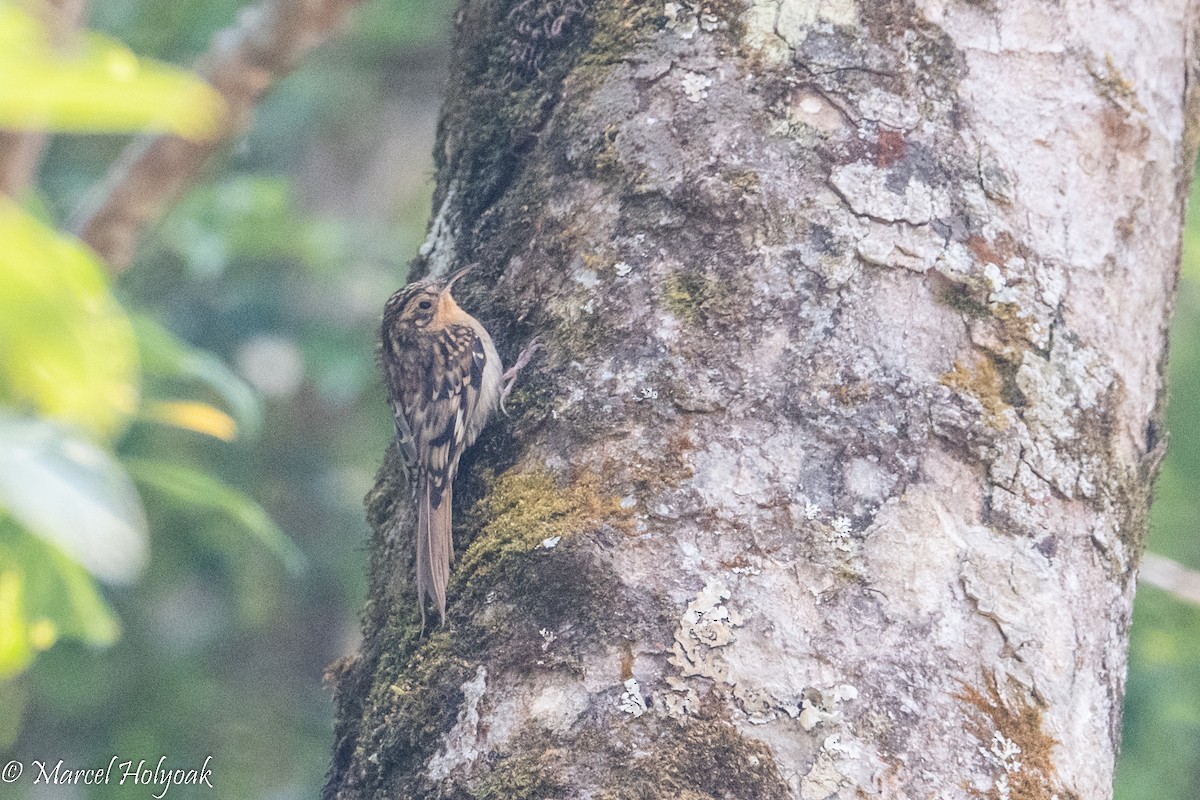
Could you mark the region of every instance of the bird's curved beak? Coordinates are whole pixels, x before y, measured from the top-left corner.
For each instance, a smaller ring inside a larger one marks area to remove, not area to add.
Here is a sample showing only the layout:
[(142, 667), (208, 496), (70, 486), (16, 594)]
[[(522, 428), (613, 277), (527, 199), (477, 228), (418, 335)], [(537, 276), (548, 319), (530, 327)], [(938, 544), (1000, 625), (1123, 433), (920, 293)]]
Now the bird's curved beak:
[(477, 267), (478, 263), (473, 263), (453, 274), (446, 283), (442, 290), (442, 294), (445, 294), (449, 292), (454, 284), (462, 277)]

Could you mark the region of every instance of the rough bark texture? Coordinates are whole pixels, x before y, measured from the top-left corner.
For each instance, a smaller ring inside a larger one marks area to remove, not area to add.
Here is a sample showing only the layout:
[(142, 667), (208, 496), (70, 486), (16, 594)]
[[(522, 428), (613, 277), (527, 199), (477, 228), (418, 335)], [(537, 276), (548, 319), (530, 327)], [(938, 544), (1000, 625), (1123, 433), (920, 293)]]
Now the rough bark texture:
[[(478, 260), (460, 301), (490, 326), (508, 356), (536, 332), (547, 349), (459, 476), (457, 552), (447, 627), (418, 639), (412, 587), (389, 597), (391, 575), (409, 575), (410, 496), (389, 459), (370, 498), (373, 591), (361, 654), (332, 671), (339, 698), (338, 742), (326, 796), (344, 798), (1109, 798), (1119, 737), (1127, 629), (1152, 480), (1160, 456), (1165, 338), (1195, 144), (1194, 14), (1188, 3), (810, 0), (647, 4), (617, 0), (466, 0), (459, 13), (454, 71), (439, 138), (437, 212), (419, 267), (437, 272)], [(401, 538), (383, 536), (398, 515)]]

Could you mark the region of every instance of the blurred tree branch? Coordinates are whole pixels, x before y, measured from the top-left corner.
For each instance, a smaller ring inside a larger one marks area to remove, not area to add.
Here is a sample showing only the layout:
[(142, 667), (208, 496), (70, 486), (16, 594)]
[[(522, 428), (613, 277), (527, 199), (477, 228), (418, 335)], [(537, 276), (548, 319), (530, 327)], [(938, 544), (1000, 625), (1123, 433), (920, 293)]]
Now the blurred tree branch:
[(227, 116), (219, 133), (208, 141), (191, 141), (175, 135), (151, 135), (135, 139), (111, 168), (106, 178), (78, 209), (70, 228), (104, 259), (115, 274), (129, 268), (141, 230), (161, 216), (169, 205), (194, 181), (210, 157), (247, 127), (257, 104), (276, 83), (294, 69), (305, 54), (334, 35), (348, 11), (362, 0), (266, 0), (244, 11), (237, 24), (216, 35), (209, 51), (196, 66), (201, 75), (220, 92), (227, 104)]
[[(33, 184), (34, 179), (47, 136), (44, 131), (20, 131), (0, 130), (0, 192), (16, 198)], [(86, 0), (53, 0), (41, 8), (42, 16), (57, 44), (61, 46), (66, 44), (70, 35), (78, 28), (86, 7)]]
[(20, 195), (31, 185), (45, 141), (45, 133), (6, 131), (0, 131), (0, 192), (16, 197)]
[(1168, 592), (1178, 599), (1194, 604), (1200, 605), (1200, 572), (1189, 568), (1167, 557), (1148, 551), (1144, 555), (1139, 575), (1140, 582)]

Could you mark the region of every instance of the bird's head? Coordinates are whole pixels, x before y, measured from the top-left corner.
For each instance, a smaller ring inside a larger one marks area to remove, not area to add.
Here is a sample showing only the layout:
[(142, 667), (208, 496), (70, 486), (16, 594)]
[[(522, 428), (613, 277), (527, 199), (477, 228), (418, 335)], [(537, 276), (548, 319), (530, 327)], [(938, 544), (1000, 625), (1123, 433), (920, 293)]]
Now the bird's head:
[(451, 294), (452, 287), (460, 278), (473, 269), (475, 264), (453, 273), (448, 279), (430, 278), (409, 284), (391, 296), (384, 307), (383, 328), (385, 332), (392, 331), (399, 333), (414, 332), (435, 329), (452, 321), (455, 315), (462, 312), (455, 302)]

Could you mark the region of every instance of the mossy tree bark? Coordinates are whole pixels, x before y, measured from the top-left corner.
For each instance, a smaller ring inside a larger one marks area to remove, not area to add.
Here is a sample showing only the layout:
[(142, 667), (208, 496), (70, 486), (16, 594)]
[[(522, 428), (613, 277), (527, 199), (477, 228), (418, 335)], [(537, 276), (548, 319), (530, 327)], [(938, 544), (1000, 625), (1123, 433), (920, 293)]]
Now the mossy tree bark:
[(416, 268), (439, 273), (473, 261), (483, 265), (461, 284), (460, 303), (486, 322), (509, 358), (535, 334), (546, 344), (509, 406), (464, 462), (456, 494), (457, 552), (446, 627), (419, 637), (411, 571), (410, 495), (390, 457), (370, 498), (373, 585), (361, 654), (337, 667), (338, 738), (327, 798), (545, 798), (1108, 797), (1119, 736), (1127, 630), (1152, 481), (1160, 455), (1165, 337), (1196, 143), (1195, 14), (1188, 1), (1031, 4), (996, 0), (777, 0), (641, 3), (631, 0), (466, 0), (459, 9), (453, 72), (440, 132), (435, 221)]

